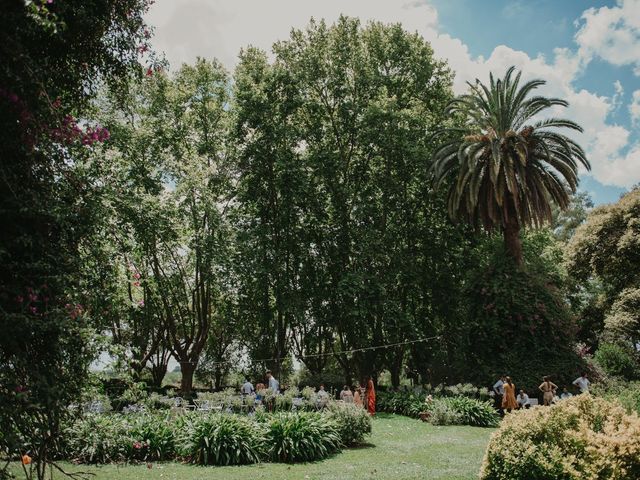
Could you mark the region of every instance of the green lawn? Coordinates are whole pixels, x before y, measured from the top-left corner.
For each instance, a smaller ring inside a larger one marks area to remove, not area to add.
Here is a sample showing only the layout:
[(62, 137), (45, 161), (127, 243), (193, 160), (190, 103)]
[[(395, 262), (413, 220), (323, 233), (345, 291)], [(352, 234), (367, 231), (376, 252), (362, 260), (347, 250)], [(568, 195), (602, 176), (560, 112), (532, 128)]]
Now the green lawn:
[[(405, 417), (381, 414), (373, 421), (373, 433), (367, 446), (346, 450), (326, 460), (307, 464), (264, 464), (235, 467), (202, 467), (183, 465), (175, 463), (155, 463), (150, 470), (144, 465), (119, 466), (109, 465), (96, 467), (63, 465), (73, 471), (83, 470), (95, 474), (94, 480), (118, 479), (127, 480), (142, 479), (193, 480), (208, 479), (241, 480), (261, 478), (290, 480), (319, 479), (325, 480), (338, 479), (448, 479), (477, 479), (483, 453), (493, 429), (470, 427), (438, 427)], [(62, 475), (54, 478), (62, 480)]]

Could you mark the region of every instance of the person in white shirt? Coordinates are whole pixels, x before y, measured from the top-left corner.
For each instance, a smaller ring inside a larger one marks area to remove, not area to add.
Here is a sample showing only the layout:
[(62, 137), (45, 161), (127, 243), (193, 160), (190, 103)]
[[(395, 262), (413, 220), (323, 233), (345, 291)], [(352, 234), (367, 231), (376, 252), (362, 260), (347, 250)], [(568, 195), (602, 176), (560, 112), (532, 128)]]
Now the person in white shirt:
[(323, 409), (321, 408), (325, 408), (329, 401), (329, 396), (328, 392), (326, 392), (323, 384), (321, 384), (317, 393), (316, 394), (316, 399), (317, 407)]
[(573, 396), (567, 389), (568, 388), (564, 387), (562, 392), (560, 396), (560, 399), (564, 399), (569, 398)]
[(589, 391), (590, 382), (587, 377), (587, 373), (583, 372), (580, 377), (579, 377), (571, 383), (579, 388), (581, 393), (588, 393)]
[(241, 388), (241, 393), (244, 395), (251, 395), (255, 390), (253, 384), (247, 379), (245, 379), (245, 381)]
[(274, 393), (275, 394), (279, 394), (279, 388), (280, 388), (278, 380), (273, 376), (271, 371), (266, 371), (266, 375), (268, 379), (268, 388), (270, 388)]
[(518, 395), (517, 396), (516, 400), (518, 404), (518, 408), (530, 408), (530, 400), (528, 395), (522, 390), (520, 390)]

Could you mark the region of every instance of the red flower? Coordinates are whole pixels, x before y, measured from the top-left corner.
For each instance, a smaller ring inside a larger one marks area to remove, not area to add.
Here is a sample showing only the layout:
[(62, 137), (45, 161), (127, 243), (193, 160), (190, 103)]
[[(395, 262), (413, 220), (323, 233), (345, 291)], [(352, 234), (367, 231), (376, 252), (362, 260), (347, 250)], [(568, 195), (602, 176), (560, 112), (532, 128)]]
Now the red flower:
[(153, 75), (153, 71), (151, 67), (149, 67), (146, 72), (146, 76), (149, 77)]

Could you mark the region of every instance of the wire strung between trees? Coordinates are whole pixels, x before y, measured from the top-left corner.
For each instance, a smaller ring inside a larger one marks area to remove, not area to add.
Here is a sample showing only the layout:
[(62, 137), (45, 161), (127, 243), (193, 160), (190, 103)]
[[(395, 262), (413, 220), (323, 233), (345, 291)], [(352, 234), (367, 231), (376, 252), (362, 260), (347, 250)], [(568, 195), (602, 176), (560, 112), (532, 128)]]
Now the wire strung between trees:
[[(322, 357), (343, 354), (348, 354), (374, 350), (381, 349), (386, 349), (394, 347), (407, 345), (425, 342), (441, 338), (440, 334), (435, 336), (427, 337), (390, 344), (386, 344), (339, 351), (334, 351), (305, 355), (304, 359), (299, 358), (303, 363), (305, 359)], [(274, 358), (270, 358), (253, 360), (253, 363), (263, 363), (287, 359), (289, 357), (276, 357)], [(210, 365), (215, 366), (233, 363), (229, 360), (211, 363)]]

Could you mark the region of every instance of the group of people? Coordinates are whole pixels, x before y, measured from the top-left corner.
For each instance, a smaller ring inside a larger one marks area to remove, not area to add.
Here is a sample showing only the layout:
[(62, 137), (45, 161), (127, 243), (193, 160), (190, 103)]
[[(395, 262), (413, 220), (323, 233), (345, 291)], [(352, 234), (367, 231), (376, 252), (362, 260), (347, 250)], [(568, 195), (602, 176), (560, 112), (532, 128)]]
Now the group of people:
[(362, 408), (366, 408), (370, 415), (375, 415), (376, 401), (376, 396), (374, 384), (372, 378), (369, 377), (366, 388), (362, 385), (356, 386), (355, 385), (351, 388), (347, 385), (345, 385), (340, 393), (340, 399), (346, 403), (351, 403)]
[[(376, 397), (375, 389), (372, 377), (368, 377), (366, 388), (362, 385), (351, 387), (345, 384), (340, 394), (339, 398), (346, 403), (351, 403), (366, 409), (370, 415), (375, 415)], [(261, 391), (267, 388), (271, 389), (276, 395), (280, 394), (280, 384), (270, 371), (266, 371), (267, 386), (263, 383), (259, 383), (255, 386), (246, 378), (240, 389), (242, 396), (255, 395), (257, 401), (263, 400)], [(316, 401), (321, 408), (327, 405), (330, 399), (330, 395), (325, 389), (324, 384), (321, 384), (316, 394)]]
[[(516, 409), (531, 407), (531, 400), (525, 391), (520, 389), (516, 397), (516, 388), (511, 378), (504, 374), (493, 386), (493, 390), (496, 400), (496, 406), (502, 411), (510, 412)], [(568, 391), (567, 387), (563, 387), (562, 393), (558, 396), (557, 394), (559, 387), (551, 381), (549, 376), (544, 376), (543, 381), (538, 388), (542, 395), (543, 405), (548, 406), (559, 400), (571, 397), (573, 394)], [(572, 385), (578, 387), (581, 393), (587, 393), (590, 385), (586, 372), (582, 372), (580, 377), (573, 381)]]

